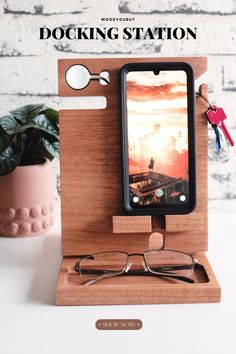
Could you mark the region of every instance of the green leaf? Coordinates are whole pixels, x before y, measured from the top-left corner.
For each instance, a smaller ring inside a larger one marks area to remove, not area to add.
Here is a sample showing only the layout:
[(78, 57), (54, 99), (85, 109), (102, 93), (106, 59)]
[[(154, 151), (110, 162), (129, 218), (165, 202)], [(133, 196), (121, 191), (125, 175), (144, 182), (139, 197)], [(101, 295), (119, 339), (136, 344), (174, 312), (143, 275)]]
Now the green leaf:
[(19, 164), (21, 159), (21, 154), (16, 152), (11, 146), (4, 151), (0, 154), (0, 176), (6, 175), (13, 171)]
[(46, 115), (49, 118), (53, 120), (58, 124), (59, 122), (59, 112), (51, 108), (47, 108), (49, 109), (44, 110), (42, 113)]
[(34, 160), (39, 161), (40, 161), (46, 158), (50, 160), (51, 162), (54, 158), (54, 156), (50, 154), (41, 143), (41, 144), (40, 144), (36, 146), (32, 149), (31, 153), (34, 158)]
[(53, 156), (59, 159), (60, 153), (60, 146), (59, 141), (50, 142), (44, 138), (42, 139), (42, 143), (45, 149)]
[(42, 130), (51, 135), (52, 135), (57, 138), (59, 137), (59, 129), (56, 123), (51, 121), (50, 119), (45, 116), (47, 115), (41, 114), (40, 114), (32, 120), (35, 124), (34, 127)]
[(1, 153), (6, 149), (9, 147), (13, 140), (15, 136), (14, 135), (10, 135), (5, 132), (1, 126), (0, 127), (0, 153)]
[(27, 105), (19, 108), (15, 110), (10, 111), (10, 112), (12, 115), (23, 123), (25, 123), (37, 116), (43, 108), (44, 106), (44, 104), (36, 104), (34, 105)]
[(32, 128), (36, 128), (45, 132), (57, 138), (59, 137), (59, 129), (56, 123), (51, 121), (44, 114), (40, 114), (34, 118), (29, 123), (22, 125), (19, 124), (13, 116), (6, 116), (2, 118), (1, 119), (0, 123), (3, 129), (10, 135), (25, 132), (27, 129)]
[(3, 129), (6, 133), (10, 135), (14, 135), (20, 131), (21, 126), (17, 121), (12, 115), (8, 115), (3, 117), (0, 119), (0, 124)]

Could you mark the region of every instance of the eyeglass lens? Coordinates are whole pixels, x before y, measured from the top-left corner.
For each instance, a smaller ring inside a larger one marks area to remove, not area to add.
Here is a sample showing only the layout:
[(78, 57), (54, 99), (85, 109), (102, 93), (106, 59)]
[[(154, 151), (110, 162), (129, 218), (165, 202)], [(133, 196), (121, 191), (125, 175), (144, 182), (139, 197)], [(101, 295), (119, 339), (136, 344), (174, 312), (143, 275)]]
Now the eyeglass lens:
[(89, 256), (82, 259), (78, 264), (79, 272), (81, 276), (86, 280), (90, 280), (99, 277), (107, 277), (121, 274), (124, 270), (127, 263), (128, 255), (122, 252), (103, 252), (105, 253), (100, 253)]
[(192, 257), (188, 254), (176, 251), (162, 250), (157, 250), (155, 251), (148, 251), (144, 253), (144, 257), (148, 268), (152, 273), (168, 273), (176, 275), (187, 276), (187, 277), (193, 275), (194, 266), (194, 262)]

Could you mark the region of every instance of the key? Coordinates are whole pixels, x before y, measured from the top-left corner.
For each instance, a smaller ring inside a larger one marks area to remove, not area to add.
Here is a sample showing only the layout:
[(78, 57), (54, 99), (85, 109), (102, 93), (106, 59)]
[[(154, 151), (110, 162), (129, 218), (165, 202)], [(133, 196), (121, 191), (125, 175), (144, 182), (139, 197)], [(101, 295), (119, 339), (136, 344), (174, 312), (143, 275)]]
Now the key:
[(221, 147), (220, 135), (217, 125), (213, 124), (212, 127), (214, 130), (216, 138), (216, 149), (219, 153), (221, 149)]
[(234, 146), (234, 142), (231, 136), (224, 123), (224, 121), (227, 118), (223, 109), (214, 105), (211, 105), (211, 106), (206, 113), (206, 115), (209, 121), (212, 125), (212, 126), (215, 125), (222, 130), (223, 133), (225, 137), (231, 146)]

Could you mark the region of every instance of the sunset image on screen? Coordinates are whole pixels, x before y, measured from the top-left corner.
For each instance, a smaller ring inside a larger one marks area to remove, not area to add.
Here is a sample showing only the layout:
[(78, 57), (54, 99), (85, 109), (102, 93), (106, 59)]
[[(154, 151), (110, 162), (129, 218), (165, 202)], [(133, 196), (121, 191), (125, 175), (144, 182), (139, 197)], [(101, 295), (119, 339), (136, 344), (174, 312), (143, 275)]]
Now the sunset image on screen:
[(132, 71), (127, 74), (127, 104), (129, 155), (129, 176), (130, 182), (131, 202), (138, 205), (142, 205), (168, 203), (166, 204), (187, 202), (188, 198), (188, 141), (187, 98), (187, 77), (185, 72), (180, 70), (160, 71), (157, 76), (151, 71)]

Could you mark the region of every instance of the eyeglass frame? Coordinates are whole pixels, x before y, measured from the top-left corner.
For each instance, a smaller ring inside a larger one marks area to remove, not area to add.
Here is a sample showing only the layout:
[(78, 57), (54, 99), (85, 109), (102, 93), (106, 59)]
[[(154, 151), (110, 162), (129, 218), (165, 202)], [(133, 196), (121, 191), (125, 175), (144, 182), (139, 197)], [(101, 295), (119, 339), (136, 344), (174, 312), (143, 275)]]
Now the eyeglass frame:
[[(157, 251), (162, 252), (175, 252), (179, 254), (183, 254), (191, 257), (193, 265), (193, 273), (195, 268), (198, 263), (197, 259), (194, 259), (192, 255), (188, 253), (181, 251), (161, 248), (159, 249), (148, 250), (142, 253), (130, 253), (123, 251), (109, 251), (99, 252), (84, 256), (75, 264), (75, 269), (80, 275), (82, 277), (80, 264), (84, 259), (101, 254), (112, 253), (121, 253), (127, 256), (126, 262), (122, 271), (118, 273), (110, 275), (102, 275), (96, 279), (89, 281), (83, 285), (90, 285), (94, 283), (103, 279), (118, 276), (125, 275), (146, 276), (150, 276), (166, 277), (171, 278), (182, 281), (188, 283), (196, 283), (193, 279), (183, 276), (170, 273), (156, 273), (151, 270), (147, 263), (145, 256), (148, 253)], [(130, 271), (132, 263), (127, 269), (129, 258), (133, 256), (142, 256), (144, 263), (142, 263), (144, 272), (140, 272)]]

